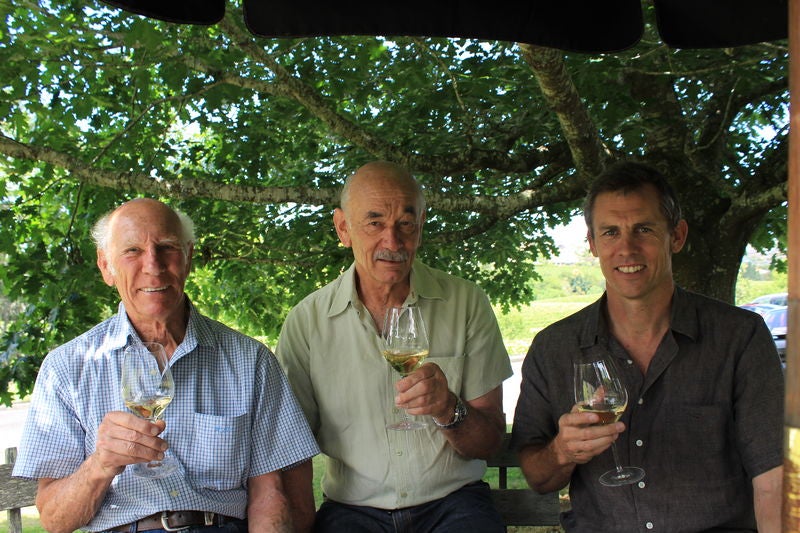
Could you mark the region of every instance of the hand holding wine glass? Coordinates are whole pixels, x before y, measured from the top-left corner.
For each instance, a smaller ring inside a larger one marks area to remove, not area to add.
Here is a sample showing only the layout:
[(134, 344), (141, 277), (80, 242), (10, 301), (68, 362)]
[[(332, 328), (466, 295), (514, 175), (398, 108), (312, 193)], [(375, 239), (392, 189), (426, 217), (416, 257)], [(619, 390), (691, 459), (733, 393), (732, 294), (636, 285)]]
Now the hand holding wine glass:
[[(574, 363), (574, 389), (575, 401), (580, 412), (590, 412), (598, 415), (600, 419), (599, 424), (609, 424), (617, 422), (621, 417), (627, 406), (628, 398), (627, 391), (617, 375), (612, 363), (602, 358)], [(637, 482), (643, 478), (645, 474), (643, 469), (630, 466), (623, 467), (620, 462), (615, 441), (611, 445), (616, 468), (605, 473), (600, 478), (600, 482), (607, 486), (618, 486)]]
[[(175, 386), (165, 349), (160, 343), (146, 342), (141, 344), (132, 344), (125, 349), (122, 367), (122, 397), (126, 407), (136, 415), (152, 422), (158, 421), (173, 398)], [(131, 467), (136, 476), (153, 478), (164, 477), (177, 469), (177, 463), (174, 457), (166, 455), (163, 460), (136, 464)]]
[[(386, 310), (382, 332), (383, 346), (382, 352), (384, 357), (395, 370), (403, 376), (407, 376), (422, 365), (429, 352), (428, 338), (419, 307), (413, 306), (407, 307), (391, 307)], [(427, 423), (409, 420), (407, 413), (403, 411), (404, 418), (401, 422), (387, 425), (387, 429), (400, 430), (415, 430), (427, 427)]]

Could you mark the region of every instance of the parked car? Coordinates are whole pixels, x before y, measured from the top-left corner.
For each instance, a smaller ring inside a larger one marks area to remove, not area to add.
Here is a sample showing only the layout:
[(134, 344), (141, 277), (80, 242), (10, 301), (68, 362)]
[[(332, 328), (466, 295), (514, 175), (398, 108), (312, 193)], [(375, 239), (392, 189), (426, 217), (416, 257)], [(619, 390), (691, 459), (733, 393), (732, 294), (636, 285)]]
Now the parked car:
[(781, 306), (788, 306), (788, 293), (785, 292), (781, 293), (769, 294), (761, 296), (754, 299), (748, 303), (759, 304), (769, 304)]
[(782, 306), (766, 303), (748, 303), (738, 306), (741, 308), (749, 310), (757, 313), (763, 317), (771, 311), (782, 308)]
[(777, 349), (782, 361), (785, 363), (786, 351), (786, 337), (787, 331), (788, 307), (781, 307), (770, 311), (763, 316), (764, 320), (771, 332)]

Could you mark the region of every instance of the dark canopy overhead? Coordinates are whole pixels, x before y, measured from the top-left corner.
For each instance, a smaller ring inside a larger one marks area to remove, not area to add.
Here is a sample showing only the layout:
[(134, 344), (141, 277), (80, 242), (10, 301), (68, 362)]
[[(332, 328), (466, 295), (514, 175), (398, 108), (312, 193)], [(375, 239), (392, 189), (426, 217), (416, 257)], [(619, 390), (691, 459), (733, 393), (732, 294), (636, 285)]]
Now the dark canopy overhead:
[[(266, 37), (289, 37), (335, 35), (405, 35), (473, 38), (522, 42), (579, 52), (610, 52), (630, 47), (637, 43), (643, 32), (642, 0), (531, 0), (527, 2), (477, 2), (458, 0), (409, 0), (397, 3), (357, 1), (325, 2), (294, 0), (243, 0), (245, 21), (254, 34)], [(653, 0), (659, 33), (666, 44), (678, 48), (728, 47), (786, 38), (788, 34), (788, 0)], [(132, 12), (172, 22), (196, 24), (214, 24), (224, 16), (226, 0), (105, 0), (110, 4)]]

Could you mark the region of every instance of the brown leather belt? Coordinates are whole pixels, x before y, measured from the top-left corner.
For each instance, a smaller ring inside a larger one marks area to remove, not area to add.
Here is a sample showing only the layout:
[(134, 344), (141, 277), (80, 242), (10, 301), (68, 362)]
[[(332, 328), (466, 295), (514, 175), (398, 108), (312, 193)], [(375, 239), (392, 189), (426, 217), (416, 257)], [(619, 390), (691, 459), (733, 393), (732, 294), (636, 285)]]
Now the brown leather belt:
[[(161, 529), (168, 531), (179, 531), (189, 527), (204, 526), (220, 526), (232, 522), (238, 522), (241, 520), (230, 517), (210, 512), (198, 511), (164, 511), (146, 517), (141, 519), (136, 522), (136, 531), (143, 531)], [(132, 523), (114, 527), (109, 530), (113, 531), (126, 532), (131, 531)]]

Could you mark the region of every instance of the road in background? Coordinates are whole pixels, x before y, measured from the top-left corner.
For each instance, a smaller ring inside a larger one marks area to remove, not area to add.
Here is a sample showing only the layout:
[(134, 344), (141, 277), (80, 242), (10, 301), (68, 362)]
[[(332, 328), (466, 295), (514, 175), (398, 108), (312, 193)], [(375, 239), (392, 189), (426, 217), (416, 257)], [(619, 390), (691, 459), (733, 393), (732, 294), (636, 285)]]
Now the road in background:
[(512, 367), (514, 374), (503, 383), (503, 409), (506, 416), (506, 422), (510, 425), (513, 421), (514, 411), (518, 399), (521, 381), (521, 366), (524, 355), (511, 355)]
[(6, 462), (4, 452), (6, 448), (19, 446), (24, 420), (27, 415), (30, 403), (26, 402), (17, 402), (11, 408), (0, 405), (0, 451), (2, 451), (2, 455), (0, 455), (0, 463)]

